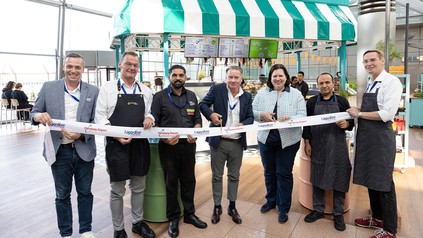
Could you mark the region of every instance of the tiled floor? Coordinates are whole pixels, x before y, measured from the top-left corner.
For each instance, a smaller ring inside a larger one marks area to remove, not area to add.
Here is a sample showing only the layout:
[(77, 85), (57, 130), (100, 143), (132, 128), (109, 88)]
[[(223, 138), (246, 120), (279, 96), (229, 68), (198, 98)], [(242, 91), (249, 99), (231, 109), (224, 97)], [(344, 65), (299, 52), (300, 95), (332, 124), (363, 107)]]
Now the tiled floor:
[[(196, 210), (196, 214), (202, 219), (208, 223), (208, 229), (198, 229), (191, 225), (183, 223), (182, 218), (180, 224), (180, 237), (187, 238), (211, 238), (222, 237), (229, 238), (262, 237), (275, 238), (279, 237), (288, 238), (333, 238), (338, 237), (353, 238), (368, 237), (372, 236), (375, 229), (366, 229), (347, 224), (347, 229), (342, 232), (335, 230), (333, 225), (332, 216), (328, 216), (313, 223), (308, 223), (304, 222), (304, 214), (293, 212), (289, 212), (289, 220), (284, 224), (279, 224), (277, 219), (278, 215), (277, 210), (274, 209), (265, 214), (260, 213), (261, 204), (257, 204), (241, 201), (237, 201), (237, 208), (243, 220), (242, 224), (238, 225), (232, 222), (231, 217), (227, 214), (226, 209), (228, 204), (222, 201), (224, 211), (221, 216), (221, 220), (218, 224), (214, 225), (209, 222), (213, 207), (212, 198)], [(158, 237), (170, 237), (166, 232)]]
[[(277, 220), (277, 211), (273, 210), (266, 214), (261, 214), (259, 210), (264, 200), (264, 194), (262, 168), (256, 149), (252, 148), (247, 154), (243, 164), (237, 204), (237, 208), (243, 219), (243, 224), (235, 225), (225, 211), (222, 215), (220, 223), (214, 225), (209, 221), (213, 208), (213, 202), (211, 196), (210, 165), (207, 159), (207, 153), (198, 153), (205, 159), (197, 164), (196, 213), (199, 217), (208, 223), (208, 229), (197, 229), (191, 225), (180, 222), (180, 237), (220, 238), (225, 237), (318, 237), (340, 237), (363, 238), (370, 237), (375, 230), (356, 227), (353, 222), (354, 217), (360, 216), (366, 212), (368, 208), (367, 192), (365, 188), (355, 185), (350, 186), (350, 210), (344, 215), (347, 226), (347, 230), (343, 232), (336, 231), (333, 226), (332, 216), (328, 215), (323, 219), (310, 224), (303, 221), (304, 217), (310, 211), (299, 204), (299, 166), (294, 166), (294, 180), (293, 205), (289, 214), (289, 222), (280, 225)], [(44, 128), (28, 127), (29, 129), (17, 131), (3, 128), (0, 133), (1, 137), (0, 144), (0, 190), (2, 195), (0, 201), (0, 237), (41, 237), (54, 238), (58, 236), (55, 220), (54, 199), (54, 187), (48, 166), (41, 157)], [(412, 128), (410, 148), (411, 152), (416, 161), (416, 168), (410, 168), (403, 174), (394, 171), (396, 182), (398, 203), (402, 213), (402, 227), (398, 230), (399, 237), (422, 237), (423, 232), (422, 228), (421, 203), (423, 199), (423, 182), (422, 157), (423, 129)], [(96, 163), (93, 190), (95, 197), (93, 213), (93, 230), (98, 238), (112, 238), (113, 231), (109, 206), (109, 181), (105, 165), (100, 160)], [(130, 238), (139, 238), (139, 236), (131, 232), (130, 194), (127, 190), (124, 209), (126, 229)], [(167, 230), (167, 223), (148, 223), (156, 231), (157, 237), (168, 237)], [(74, 237), (78, 237), (77, 231), (76, 195), (73, 191), (72, 196), (74, 208)], [(223, 207), (227, 209), (227, 200), (222, 199)], [(99, 156), (104, 152), (103, 148), (98, 148)], [(100, 138), (98, 145), (102, 142)]]

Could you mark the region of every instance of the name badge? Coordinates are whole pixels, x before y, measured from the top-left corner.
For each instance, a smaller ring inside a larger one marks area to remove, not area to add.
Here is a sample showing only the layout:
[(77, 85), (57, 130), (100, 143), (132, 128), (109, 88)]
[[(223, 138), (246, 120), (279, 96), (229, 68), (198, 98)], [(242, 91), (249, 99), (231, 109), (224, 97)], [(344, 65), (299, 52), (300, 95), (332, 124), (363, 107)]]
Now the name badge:
[(187, 113), (189, 116), (193, 116), (195, 113), (195, 109), (191, 109), (187, 108), (186, 111), (187, 109)]

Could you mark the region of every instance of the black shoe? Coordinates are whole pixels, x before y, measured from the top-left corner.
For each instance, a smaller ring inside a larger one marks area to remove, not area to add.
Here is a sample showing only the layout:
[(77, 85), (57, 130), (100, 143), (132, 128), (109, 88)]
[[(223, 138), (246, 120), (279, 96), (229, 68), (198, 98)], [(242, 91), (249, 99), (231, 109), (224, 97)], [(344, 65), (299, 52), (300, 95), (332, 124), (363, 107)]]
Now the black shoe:
[(155, 236), (155, 234), (153, 230), (143, 221), (140, 221), (135, 224), (133, 224), (132, 228), (132, 232), (136, 233), (140, 235), (145, 238), (154, 238)]
[(222, 213), (222, 207), (220, 206), (221, 207), (216, 207), (213, 209), (213, 213), (211, 219), (212, 224), (217, 224), (220, 220), (220, 216)]
[(233, 222), (237, 224), (241, 224), (242, 222), (242, 220), (236, 208), (232, 209), (229, 209), (228, 207), (228, 215), (232, 217)]
[(173, 219), (175, 220), (171, 220), (169, 224), (168, 233), (170, 237), (178, 237), (179, 235), (179, 219)]
[(305, 222), (310, 223), (314, 222), (319, 219), (324, 218), (324, 214), (323, 212), (319, 212), (314, 210), (304, 218), (304, 220)]
[(261, 207), (260, 212), (263, 213), (263, 214), (268, 212), (276, 207), (276, 205), (272, 205), (274, 206), (267, 204), (269, 203), (266, 203)]
[(288, 214), (283, 212), (280, 212), (278, 216), (278, 222), (281, 224), (283, 224), (287, 222), (288, 220)]
[(340, 231), (344, 231), (346, 228), (345, 221), (344, 223), (343, 215), (335, 215), (334, 218), (334, 226), (336, 230)]
[(191, 214), (187, 216), (184, 216), (184, 222), (190, 224), (191, 224), (198, 228), (203, 229), (207, 227), (207, 223), (206, 223), (202, 221), (194, 214)]
[(128, 237), (126, 232), (124, 229), (119, 231), (114, 231), (114, 238), (126, 238)]

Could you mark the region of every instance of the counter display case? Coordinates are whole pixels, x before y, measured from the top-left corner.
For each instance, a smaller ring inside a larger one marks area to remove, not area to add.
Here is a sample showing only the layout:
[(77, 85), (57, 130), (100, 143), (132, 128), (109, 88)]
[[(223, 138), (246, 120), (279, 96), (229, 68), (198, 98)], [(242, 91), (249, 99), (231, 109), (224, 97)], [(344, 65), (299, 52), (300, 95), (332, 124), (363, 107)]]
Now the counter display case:
[(409, 167), (409, 136), (410, 110), (410, 74), (395, 74), (396, 77), (398, 77), (403, 85), (403, 90), (401, 102), (398, 109), (393, 126), (393, 128), (396, 132), (397, 149), (397, 153), (395, 163), (395, 168), (400, 170), (402, 174), (406, 171), (404, 170)]

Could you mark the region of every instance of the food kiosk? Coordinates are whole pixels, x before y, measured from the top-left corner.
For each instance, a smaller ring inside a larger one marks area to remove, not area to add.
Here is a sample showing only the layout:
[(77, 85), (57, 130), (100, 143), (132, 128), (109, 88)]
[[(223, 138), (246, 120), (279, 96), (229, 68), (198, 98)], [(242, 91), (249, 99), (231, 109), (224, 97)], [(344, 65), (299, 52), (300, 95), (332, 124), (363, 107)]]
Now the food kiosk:
[[(218, 55), (206, 55), (206, 58), (219, 57), (226, 58), (219, 53), (220, 42), (227, 42), (224, 52), (228, 53), (227, 57), (238, 58), (238, 62), (244, 61), (247, 56), (243, 49), (250, 49), (254, 42), (265, 40), (277, 41), (277, 50), (276, 55), (269, 55), (262, 46), (262, 51), (258, 52), (258, 57), (265, 59), (272, 58), (277, 62), (277, 53), (291, 53), (297, 56), (297, 68), (301, 66), (300, 53), (334, 46), (338, 50), (340, 70), (344, 75), (346, 71), (346, 45), (356, 41), (357, 22), (349, 8), (349, 0), (306, 0), (302, 1), (280, 0), (247, 0), (243, 1), (235, 0), (224, 1), (218, 0), (203, 1), (193, 0), (127, 0), (122, 7), (120, 12), (114, 16), (114, 26), (111, 47), (115, 49), (117, 62), (122, 53), (127, 50), (145, 52), (163, 52), (163, 74), (165, 88), (169, 84), (167, 74), (169, 66), (169, 53), (174, 52), (194, 53), (199, 54), (219, 51)], [(146, 198), (144, 206), (159, 206), (156, 204), (150, 204)], [(149, 221), (150, 213), (146, 208), (145, 220)], [(151, 188), (147, 183), (146, 196)], [(154, 180), (149, 173), (147, 181)], [(157, 156), (152, 156), (152, 160), (158, 160)], [(165, 213), (162, 220), (166, 220)], [(243, 44), (244, 48), (238, 47)]]

